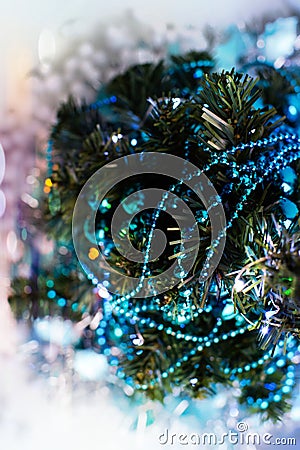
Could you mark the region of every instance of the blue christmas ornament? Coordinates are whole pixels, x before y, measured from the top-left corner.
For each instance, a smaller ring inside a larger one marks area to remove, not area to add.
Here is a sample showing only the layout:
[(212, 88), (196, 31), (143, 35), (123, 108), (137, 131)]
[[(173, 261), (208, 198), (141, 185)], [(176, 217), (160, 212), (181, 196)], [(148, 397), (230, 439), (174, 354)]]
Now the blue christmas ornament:
[(297, 175), (293, 168), (289, 167), (285, 167), (280, 173), (282, 178), (283, 183), (281, 185), (285, 193), (289, 193), (290, 194), (293, 192), (295, 185), (297, 181)]
[(291, 220), (295, 218), (299, 212), (298, 208), (295, 203), (285, 198), (283, 198), (282, 200), (281, 198), (280, 205), (281, 207), (283, 212), (287, 219), (291, 219)]

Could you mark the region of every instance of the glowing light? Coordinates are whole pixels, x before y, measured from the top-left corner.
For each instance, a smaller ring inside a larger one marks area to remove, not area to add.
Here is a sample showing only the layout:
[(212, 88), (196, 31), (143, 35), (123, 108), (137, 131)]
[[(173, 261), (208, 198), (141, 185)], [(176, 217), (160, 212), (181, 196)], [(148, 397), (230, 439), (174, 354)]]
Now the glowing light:
[(58, 252), (62, 255), (66, 255), (68, 252), (68, 251), (67, 247), (63, 246), (60, 246), (58, 251), (60, 251)]
[(26, 182), (31, 185), (35, 183), (36, 182), (36, 178), (32, 175), (28, 175), (26, 178)]
[(142, 336), (140, 336), (136, 338), (132, 341), (135, 346), (142, 346), (144, 343), (144, 338), (143, 340)]
[(122, 337), (123, 333), (121, 329), (122, 328), (116, 328), (114, 331), (115, 336), (118, 337)]
[(50, 178), (47, 178), (45, 181), (45, 186), (52, 187), (53, 185), (53, 184)]
[(99, 310), (95, 315), (90, 324), (90, 329), (92, 330), (96, 330), (99, 325), (100, 322), (103, 317), (102, 313)]
[(186, 321), (186, 320), (185, 316), (181, 315), (178, 315), (177, 319), (178, 323), (182, 323)]
[(297, 114), (297, 109), (294, 105), (290, 105), (288, 109), (289, 112), (291, 116), (296, 116)]
[(124, 393), (128, 396), (132, 396), (134, 394), (134, 390), (131, 386), (127, 385), (125, 385), (124, 389), (123, 387)]
[(284, 221), (284, 226), (288, 229), (292, 223), (292, 221), (288, 219)]
[(100, 231), (99, 229), (98, 235), (99, 239), (103, 239), (105, 237), (105, 233), (103, 229), (101, 229)]
[(285, 62), (285, 58), (281, 56), (277, 58), (274, 63), (274, 68), (277, 69), (281, 68), (284, 64)]
[(238, 409), (234, 407), (235, 408), (231, 408), (229, 414), (230, 412), (230, 416), (233, 417), (238, 417), (239, 413), (239, 410)]
[(105, 208), (109, 209), (111, 208), (111, 204), (105, 199), (101, 202), (101, 206)]
[(89, 253), (88, 255), (89, 259), (93, 260), (97, 259), (99, 255), (99, 251), (94, 247), (92, 247), (89, 249)]
[(194, 72), (193, 76), (195, 79), (200, 78), (203, 76), (203, 71), (202, 69), (198, 69)]
[(174, 98), (172, 99), (173, 105), (173, 109), (176, 109), (179, 105), (181, 103), (181, 99), (179, 98)]
[(56, 296), (56, 292), (55, 290), (52, 290), (48, 291), (47, 295), (49, 299), (54, 299)]
[(137, 140), (136, 139), (132, 139), (131, 141), (131, 145), (134, 146), (138, 145), (137, 144)]
[(23, 193), (21, 197), (22, 201), (27, 204), (32, 208), (36, 208), (40, 205), (39, 204), (38, 200), (34, 198), (30, 195), (26, 193)]
[(259, 39), (257, 42), (257, 47), (261, 49), (265, 47), (265, 43), (263, 39)]
[(266, 319), (268, 320), (272, 319), (270, 318), (277, 314), (278, 311), (267, 311), (265, 314)]
[(110, 293), (108, 291), (105, 287), (101, 285), (98, 290), (98, 295), (103, 298), (105, 298), (105, 299), (110, 297)]
[(233, 318), (236, 314), (234, 310), (234, 304), (232, 303), (227, 303), (222, 312), (222, 317), (226, 319), (228, 319)]
[(6, 198), (2, 190), (0, 190), (0, 216), (1, 218), (4, 214), (6, 207)]
[(262, 55), (259, 55), (257, 58), (258, 61), (260, 62), (264, 62), (266, 58)]
[(287, 193), (292, 189), (290, 185), (285, 182), (281, 184), (281, 186), (284, 192)]
[(274, 368), (276, 367), (272, 366), (270, 367), (266, 370), (266, 372), (269, 376), (270, 375), (274, 373), (276, 369)]
[(58, 306), (62, 307), (66, 306), (67, 302), (65, 298), (59, 298), (57, 302)]
[(287, 394), (291, 391), (291, 387), (287, 386), (285, 386), (282, 388), (282, 392), (285, 394)]
[(240, 292), (244, 289), (245, 285), (244, 281), (243, 281), (239, 279), (235, 281), (234, 285), (234, 289), (236, 292)]

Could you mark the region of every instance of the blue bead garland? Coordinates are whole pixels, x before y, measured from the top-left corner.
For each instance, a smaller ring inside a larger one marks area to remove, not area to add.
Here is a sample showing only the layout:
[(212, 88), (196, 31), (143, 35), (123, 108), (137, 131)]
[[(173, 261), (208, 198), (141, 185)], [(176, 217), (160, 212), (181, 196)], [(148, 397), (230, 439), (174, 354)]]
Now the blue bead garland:
[[(241, 144), (226, 151), (213, 152), (209, 147), (201, 149), (209, 154), (210, 162), (193, 174), (188, 175), (170, 187), (169, 191), (165, 193), (153, 214), (151, 228), (147, 238), (146, 250), (139, 283), (136, 289), (123, 296), (115, 297), (109, 302), (110, 309), (120, 321), (119, 333), (123, 334), (122, 328), (137, 324), (143, 328), (147, 327), (154, 328), (171, 336), (180, 341), (193, 342), (195, 346), (163, 372), (151, 380), (152, 386), (167, 378), (192, 357), (209, 347), (233, 338), (250, 330), (251, 326), (247, 325), (227, 333), (220, 333), (222, 319), (218, 320), (212, 331), (207, 336), (199, 336), (175, 329), (172, 325), (171, 315), (165, 314), (170, 323), (158, 323), (150, 317), (140, 317), (140, 313), (164, 311), (157, 298), (149, 299), (145, 305), (132, 306), (130, 301), (142, 288), (145, 280), (149, 273), (149, 261), (152, 242), (157, 222), (169, 196), (181, 184), (188, 180), (210, 171), (214, 165), (224, 165), (228, 171), (228, 177), (232, 180), (219, 195), (213, 198), (208, 210), (220, 204), (225, 196), (229, 194), (236, 188), (242, 188), (243, 192), (231, 215), (224, 229), (220, 232), (218, 237), (206, 251), (202, 271), (207, 270), (214, 252), (218, 247), (221, 239), (239, 217), (252, 193), (260, 184), (278, 177), (281, 170), (300, 158), (300, 139), (293, 133), (281, 131), (259, 141)], [(283, 386), (275, 393), (271, 392), (267, 398), (254, 401), (250, 396), (247, 403), (257, 405), (263, 410), (267, 409), (270, 402), (279, 402), (283, 396), (289, 393), (294, 383), (294, 369), (293, 365), (288, 365), (286, 378)], [(188, 321), (203, 313), (208, 313), (212, 310), (210, 305), (201, 309), (190, 303), (191, 285), (187, 284), (184, 288), (179, 290), (179, 296), (185, 297), (185, 307), (184, 316)], [(265, 364), (271, 357), (269, 351), (259, 360), (234, 369), (224, 368), (224, 374), (234, 380), (238, 374), (245, 374), (254, 369)], [(239, 165), (229, 157), (245, 150), (264, 150), (263, 154), (255, 160)], [(195, 73), (203, 67), (211, 67), (215, 65), (210, 60), (183, 64), (182, 70), (187, 72), (193, 69)], [(96, 101), (87, 107), (88, 110), (97, 110), (108, 105), (116, 103), (117, 99), (114, 95), (105, 99)], [(48, 176), (52, 176), (52, 142), (49, 141), (47, 150)], [(58, 306), (65, 306), (64, 299), (57, 297), (54, 288), (48, 291), (48, 297), (57, 301)], [(102, 344), (105, 342), (104, 334), (107, 325), (104, 320), (99, 326), (97, 333)], [(277, 367), (285, 366), (295, 353), (290, 351), (290, 356), (285, 356), (277, 361)], [(198, 224), (207, 224), (209, 219), (207, 213), (197, 217)], [(179, 258), (179, 266), (181, 270), (181, 283), (188, 275), (182, 270), (181, 259), (184, 254), (184, 250)], [(103, 284), (90, 272), (89, 277), (94, 285), (99, 287)], [(137, 389), (146, 390), (150, 386), (146, 384), (134, 384)], [(265, 370), (267, 374), (276, 369), (274, 364)], [(290, 81), (296, 91), (300, 89), (292, 78)], [(189, 149), (186, 145), (184, 157), (189, 158)], [(202, 282), (198, 280), (200, 293), (203, 290)], [(124, 378), (124, 373), (120, 369), (118, 373), (120, 378)], [(117, 365), (117, 359), (111, 359), (111, 365)], [(132, 146), (138, 145), (136, 139), (132, 141)], [(279, 342), (279, 347), (283, 348), (283, 343)], [(128, 355), (133, 351), (127, 349)], [(169, 73), (175, 70), (171, 68)]]

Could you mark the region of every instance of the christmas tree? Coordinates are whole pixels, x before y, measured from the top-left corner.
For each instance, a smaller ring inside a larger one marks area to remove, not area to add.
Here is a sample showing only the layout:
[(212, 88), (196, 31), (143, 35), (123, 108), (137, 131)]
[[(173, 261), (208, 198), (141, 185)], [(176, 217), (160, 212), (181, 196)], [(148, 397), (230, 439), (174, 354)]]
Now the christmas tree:
[[(83, 313), (90, 316), (87, 326), (92, 332), (89, 344), (101, 351), (117, 344), (121, 350), (118, 358), (106, 351), (113, 370), (121, 380), (152, 399), (163, 401), (164, 396), (176, 388), (183, 394), (199, 399), (216, 391), (218, 383), (241, 388), (240, 402), (246, 404), (252, 412), (260, 412), (267, 418), (277, 420), (289, 409), (294, 375), (293, 360), (298, 347), (300, 315), (299, 282), (299, 168), (300, 142), (296, 132), (298, 120), (283, 115), (291, 105), (290, 97), (297, 88), (297, 70), (282, 70), (260, 64), (251, 66), (259, 78), (235, 70), (216, 72), (214, 59), (209, 53), (194, 51), (182, 56), (174, 56), (157, 64), (138, 64), (113, 79), (100, 89), (93, 104), (79, 104), (71, 98), (60, 107), (49, 143), (50, 161), (44, 191), (47, 196), (43, 217), (47, 222), (47, 232), (55, 239), (56, 272), (44, 270), (40, 275), (40, 296), (27, 296), (34, 288), (26, 281), (25, 297), (36, 304), (31, 310), (33, 317), (53, 312), (53, 304), (62, 308), (64, 316), (77, 320)], [(31, 280), (36, 289), (38, 280)], [(274, 97), (274, 89), (281, 93)]]

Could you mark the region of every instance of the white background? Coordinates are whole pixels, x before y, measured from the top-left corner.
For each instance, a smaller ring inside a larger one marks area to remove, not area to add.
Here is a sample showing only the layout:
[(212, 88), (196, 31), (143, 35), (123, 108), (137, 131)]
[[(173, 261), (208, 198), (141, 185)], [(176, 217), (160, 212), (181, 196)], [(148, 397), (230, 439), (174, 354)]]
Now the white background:
[(71, 23), (77, 27), (88, 29), (104, 21), (108, 21), (117, 16), (124, 14), (126, 10), (131, 10), (137, 18), (156, 28), (163, 29), (168, 23), (183, 28), (190, 25), (201, 27), (207, 24), (212, 26), (225, 28), (232, 23), (248, 22), (252, 19), (266, 16), (286, 14), (288, 5), (300, 6), (300, 0), (178, 0), (128, 0), (122, 1), (116, 0), (2, 0), (0, 18), (0, 55), (2, 68), (0, 74), (0, 113), (3, 106), (16, 107), (16, 98), (20, 104), (26, 95), (24, 91), (23, 80), (30, 68), (37, 62), (38, 52), (38, 39), (41, 32), (46, 28), (56, 34), (64, 26)]

